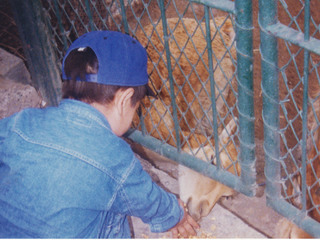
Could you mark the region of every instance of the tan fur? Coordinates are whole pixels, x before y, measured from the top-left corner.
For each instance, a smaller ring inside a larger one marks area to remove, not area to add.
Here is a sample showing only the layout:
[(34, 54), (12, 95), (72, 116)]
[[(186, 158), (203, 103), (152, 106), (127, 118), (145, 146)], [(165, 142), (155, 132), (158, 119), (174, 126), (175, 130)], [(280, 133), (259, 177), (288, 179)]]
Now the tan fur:
[[(169, 42), (171, 55), (171, 62), (174, 80), (176, 84), (174, 90), (177, 104), (182, 112), (187, 112), (184, 119), (178, 111), (178, 116), (181, 129), (187, 131), (191, 128), (196, 128), (196, 131), (201, 133), (204, 126), (206, 131), (212, 132), (209, 121), (212, 122), (212, 111), (210, 105), (211, 101), (204, 88), (210, 93), (210, 82), (208, 80), (209, 75), (206, 66), (208, 62), (207, 50), (204, 54), (203, 53), (206, 46), (206, 41), (200, 28), (194, 19), (183, 19), (183, 23), (176, 18), (168, 19), (168, 26), (173, 31), (174, 38), (171, 37)], [(160, 108), (164, 110), (160, 105), (171, 107), (170, 86), (168, 78), (167, 61), (164, 47), (163, 32), (161, 23), (156, 27), (156, 31), (152, 25), (145, 26), (144, 30), (147, 36), (140, 32), (136, 36), (142, 44), (147, 47), (149, 57), (148, 72), (151, 73), (150, 78), (155, 89), (160, 90), (159, 96), (161, 100), (159, 103), (155, 102), (155, 106), (151, 106), (146, 103), (148, 107)], [(229, 55), (224, 56), (226, 50), (219, 34), (217, 34), (212, 43), (213, 52), (220, 61), (220, 65), (229, 80), (235, 70)], [(222, 94), (226, 100), (230, 90), (230, 86), (226, 84), (227, 81), (218, 65), (214, 73), (214, 78), (219, 89), (224, 90)], [(231, 20), (225, 22), (222, 27), (221, 34), (227, 46), (231, 47), (234, 36)], [(217, 98), (217, 111), (222, 114), (227, 111), (223, 102), (222, 96)], [(150, 125), (146, 127), (151, 129), (153, 124), (158, 123), (159, 117), (154, 114), (150, 120), (145, 122)], [(162, 136), (168, 136), (167, 127), (158, 127)], [(201, 127), (197, 125), (197, 119), (202, 119), (205, 114), (202, 107), (211, 119), (204, 118), (201, 123)], [(162, 120), (167, 123), (172, 122), (171, 114), (166, 114), (166, 118)], [(225, 18), (221, 17), (216, 19), (218, 26)], [(211, 23), (211, 32), (215, 34), (216, 30), (213, 23)], [(234, 59), (235, 57), (235, 47), (230, 50)], [(192, 39), (196, 46), (189, 40), (188, 34), (193, 35)], [(179, 59), (179, 64), (182, 70), (182, 72), (174, 59)], [(201, 76), (202, 85), (199, 81), (196, 72)], [(199, 58), (198, 53), (203, 55), (203, 59), (203, 63)], [(182, 89), (183, 95), (178, 89), (177, 85), (184, 88)], [(189, 76), (188, 80), (190, 84), (186, 84), (186, 78), (184, 75)], [(170, 139), (169, 144), (174, 145), (173, 139)], [(202, 30), (205, 31), (205, 25), (201, 24)], [(214, 58), (214, 67), (218, 64)], [(194, 90), (199, 96), (195, 97)], [(218, 90), (216, 89), (216, 96), (218, 96)], [(196, 71), (191, 67), (195, 66)], [(187, 29), (188, 33), (186, 33), (185, 28)], [(183, 48), (183, 53), (180, 52)]]
[(275, 234), (276, 238), (312, 238), (311, 236), (301, 229), (296, 226), (298, 225), (296, 225), (287, 219), (283, 218), (278, 222), (276, 232)]
[[(175, 99), (178, 109), (178, 121), (181, 129), (180, 138), (183, 151), (193, 154), (205, 161), (209, 158), (215, 159), (215, 154), (213, 148), (215, 142), (211, 139), (211, 147), (205, 135), (213, 132), (212, 123), (211, 95), (208, 68), (208, 55), (206, 50), (206, 41), (202, 31), (206, 32), (204, 22), (200, 27), (194, 19), (183, 19), (183, 23), (177, 18), (168, 18), (167, 22), (170, 34), (169, 41), (174, 88)], [(142, 114), (147, 131), (153, 136), (166, 142), (173, 146), (177, 146), (172, 111), (169, 78), (168, 74), (166, 53), (164, 45), (163, 31), (161, 21), (155, 28), (151, 25), (144, 27), (144, 31), (139, 31), (136, 35), (138, 39), (147, 49), (149, 59), (148, 68), (152, 85), (158, 93), (158, 99), (154, 100), (145, 99), (142, 103)], [(220, 63), (219, 67), (215, 58), (213, 60), (216, 99), (216, 108), (221, 116), (226, 116), (227, 110), (223, 98), (227, 101), (228, 105), (234, 105), (235, 98), (231, 92), (231, 88), (236, 89), (235, 78), (232, 82), (232, 86), (228, 83), (228, 79), (232, 79), (235, 70), (232, 61), (235, 57), (235, 48), (232, 44), (234, 39), (234, 31), (230, 20), (225, 21), (224, 17), (216, 17), (215, 22), (221, 28), (220, 33), (216, 33), (215, 24), (211, 20), (211, 31), (212, 37), (215, 35), (212, 45), (213, 52)], [(191, 170), (181, 166), (179, 179), (180, 185), (180, 193), (182, 200), (188, 203), (190, 213), (197, 219), (208, 214), (214, 205), (221, 196), (228, 196), (232, 194), (231, 189), (217, 182)], [(229, 126), (224, 131), (222, 123), (219, 128), (221, 165), (226, 168), (237, 160), (237, 151), (233, 142), (227, 140), (236, 130), (236, 124), (229, 114), (225, 119), (224, 124)], [(239, 164), (227, 169), (231, 172), (240, 175)], [(225, 144), (227, 150), (223, 149), (221, 144)], [(203, 61), (199, 60), (199, 54), (202, 55)], [(226, 45), (230, 52), (226, 54)], [(183, 140), (188, 138), (188, 144)], [(231, 155), (230, 160), (226, 151)], [(139, 119), (133, 120), (137, 124)], [(220, 97), (218, 88), (222, 93)], [(193, 43), (189, 41), (191, 36)], [(190, 128), (196, 130), (191, 132)], [(208, 118), (204, 117), (207, 113)]]
[[(193, 217), (197, 220), (208, 215), (218, 200), (223, 196), (231, 196), (235, 192), (230, 188), (220, 183), (198, 173), (186, 167), (179, 165), (179, 176), (180, 198), (187, 203), (189, 211), (191, 212)], [(228, 125), (219, 136), (222, 143), (226, 144), (228, 140), (228, 136), (237, 128), (235, 123), (232, 119)], [(195, 156), (205, 161), (206, 156), (210, 156), (216, 164), (215, 154), (210, 146), (206, 146), (203, 150), (197, 153)], [(222, 150), (222, 146), (220, 143), (220, 155), (221, 163), (225, 169), (229, 166), (230, 162), (229, 158), (224, 150)], [(228, 152), (233, 160), (237, 159), (237, 152), (233, 144), (229, 143), (226, 148)], [(235, 174), (240, 174), (240, 168), (238, 163), (235, 167), (230, 167), (229, 171)], [(187, 152), (193, 153), (198, 149), (193, 149)]]

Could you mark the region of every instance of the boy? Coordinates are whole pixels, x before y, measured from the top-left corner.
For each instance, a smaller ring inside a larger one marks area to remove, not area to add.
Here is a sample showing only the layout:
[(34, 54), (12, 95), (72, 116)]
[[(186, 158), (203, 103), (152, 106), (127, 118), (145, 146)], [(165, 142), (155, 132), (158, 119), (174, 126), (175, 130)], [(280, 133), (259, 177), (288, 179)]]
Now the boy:
[(109, 31), (98, 31), (85, 34), (71, 45), (63, 61), (63, 100), (59, 106), (42, 109), (28, 109), (0, 121), (0, 238), (130, 238), (130, 231), (127, 219), (128, 215), (138, 216), (145, 222), (150, 224), (152, 232), (162, 232), (171, 229), (173, 237), (195, 235), (195, 229), (199, 226), (184, 209), (181, 200), (179, 205), (175, 195), (166, 192), (153, 183), (148, 174), (144, 171), (127, 143), (120, 138), (129, 128), (140, 101), (145, 95), (154, 95), (148, 86), (147, 63), (146, 51), (138, 41), (125, 34)]

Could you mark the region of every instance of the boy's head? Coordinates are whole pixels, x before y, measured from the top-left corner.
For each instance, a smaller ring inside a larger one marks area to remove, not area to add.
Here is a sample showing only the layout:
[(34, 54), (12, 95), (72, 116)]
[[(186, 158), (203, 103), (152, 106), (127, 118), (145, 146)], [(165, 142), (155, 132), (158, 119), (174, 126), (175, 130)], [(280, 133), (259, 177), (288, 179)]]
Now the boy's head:
[(132, 106), (138, 102), (146, 95), (155, 95), (148, 86), (147, 61), (147, 55), (145, 50), (137, 40), (123, 33), (110, 31), (94, 31), (83, 35), (73, 42), (66, 54), (63, 60), (62, 71), (62, 76), (64, 80), (63, 87), (63, 98), (71, 98), (84, 101), (88, 103), (97, 102), (103, 104), (108, 103), (112, 101), (116, 92), (120, 89), (133, 88), (135, 93), (132, 98)]

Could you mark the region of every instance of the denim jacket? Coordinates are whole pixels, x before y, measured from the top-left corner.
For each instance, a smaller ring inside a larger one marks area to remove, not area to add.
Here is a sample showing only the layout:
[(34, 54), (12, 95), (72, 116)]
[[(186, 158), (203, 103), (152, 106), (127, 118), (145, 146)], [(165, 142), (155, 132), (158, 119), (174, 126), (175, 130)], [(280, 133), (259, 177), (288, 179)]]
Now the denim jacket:
[(51, 107), (44, 109), (27, 109), (8, 118), (0, 120), (0, 238), (130, 238), (130, 230), (127, 220), (127, 215), (137, 216), (150, 225), (151, 231), (156, 232), (166, 231), (178, 223), (183, 216), (183, 211), (174, 195), (166, 192), (155, 184), (144, 170), (127, 143), (122, 139), (113, 134), (106, 119), (98, 110), (83, 102), (68, 99), (62, 101), (59, 107)]

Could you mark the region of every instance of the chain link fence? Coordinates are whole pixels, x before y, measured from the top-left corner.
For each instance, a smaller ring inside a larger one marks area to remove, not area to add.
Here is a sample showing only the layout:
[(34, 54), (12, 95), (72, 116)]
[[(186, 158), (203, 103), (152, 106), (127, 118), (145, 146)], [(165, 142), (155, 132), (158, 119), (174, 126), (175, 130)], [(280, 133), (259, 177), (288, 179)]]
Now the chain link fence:
[(315, 2), (305, 1), (280, 1), (259, 1), (259, 20), (261, 37), (262, 81), (262, 88), (264, 100), (263, 117), (265, 129), (264, 134), (265, 138), (264, 145), (266, 156), (266, 162), (265, 173), (267, 181), (266, 193), (269, 204), (280, 213), (314, 236), (320, 236), (319, 225), (316, 221), (320, 221), (320, 214), (319, 182), (320, 170), (318, 127), (319, 123), (318, 118), (319, 111), (318, 107), (319, 89), (319, 55), (320, 51), (319, 30), (319, 21), (318, 6)]
[[(251, 1), (153, 0), (107, 0), (103, 1), (81, 0), (42, 0), (40, 8), (46, 28), (46, 35), (55, 57), (52, 61), (59, 70), (63, 55), (72, 41), (87, 31), (106, 29), (123, 32), (135, 37), (147, 48), (149, 60), (148, 69), (151, 83), (159, 98), (145, 100), (134, 122), (134, 128), (127, 133), (127, 137), (163, 155), (181, 163), (249, 196), (255, 195), (256, 184), (254, 132), (253, 123), (252, 36)], [(262, 82), (265, 163), (266, 193), (269, 205), (283, 215), (314, 236), (319, 236), (320, 207), (319, 186), (320, 167), (318, 142), (319, 114), (319, 57), (320, 53), (319, 34), (319, 8), (317, 1), (287, 0), (259, 0), (259, 28), (261, 40)], [(59, 87), (54, 86), (47, 88), (51, 91)]]
[[(48, 103), (55, 105), (59, 100), (60, 83), (56, 82), (57, 69), (61, 69), (61, 61), (68, 46), (81, 35), (91, 30), (110, 30), (124, 32), (138, 39), (147, 49), (149, 60), (148, 70), (151, 84), (159, 96), (158, 100), (147, 99), (143, 102), (137, 119), (134, 123), (134, 131), (128, 132), (127, 137), (139, 142), (147, 147), (219, 181), (232, 188), (251, 196), (255, 194), (254, 146), (252, 86), (252, 22), (250, 22), (250, 1), (240, 1), (237, 6), (231, 1), (197, 1), (175, 0), (158, 1), (154, 0), (144, 1), (107, 0), (103, 1), (75, 0), (35, 1), (29, 4), (15, 0), (11, 3), (15, 9), (18, 21), (23, 27), (24, 44), (38, 47), (39, 51), (28, 51), (29, 66), (44, 65), (31, 69), (44, 96), (48, 96)], [(238, 36), (242, 41), (235, 46), (236, 30)], [(22, 16), (21, 11), (31, 11), (30, 16)], [(38, 69), (48, 69), (49, 74), (45, 74)], [(236, 71), (240, 62), (242, 71)], [(48, 81), (48, 75), (52, 76), (53, 82)], [(237, 51), (242, 53), (238, 57)]]

